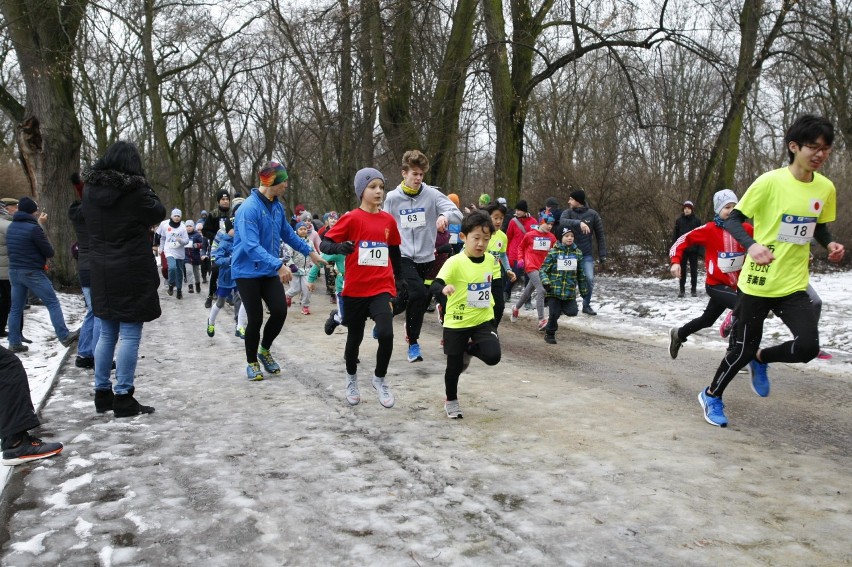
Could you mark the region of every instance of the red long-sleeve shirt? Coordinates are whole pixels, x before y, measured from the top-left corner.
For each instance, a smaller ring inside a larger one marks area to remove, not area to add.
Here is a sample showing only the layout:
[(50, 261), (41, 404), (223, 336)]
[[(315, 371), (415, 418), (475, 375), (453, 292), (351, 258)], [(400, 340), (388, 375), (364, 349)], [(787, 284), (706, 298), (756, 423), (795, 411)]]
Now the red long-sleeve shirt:
[(536, 271), (540, 269), (549, 251), (557, 240), (551, 232), (543, 232), (537, 229), (534, 229), (525, 234), (518, 248), (518, 257), (524, 260), (524, 269), (525, 273)]
[[(683, 252), (689, 247), (695, 245), (703, 246), (705, 250), (705, 260), (706, 284), (710, 286), (717, 285), (723, 285), (736, 289), (740, 269), (746, 256), (746, 250), (734, 239), (731, 234), (711, 221), (679, 237), (672, 246), (669, 252), (672, 264), (680, 264)], [(747, 223), (742, 224), (749, 235), (753, 235), (753, 226)]]

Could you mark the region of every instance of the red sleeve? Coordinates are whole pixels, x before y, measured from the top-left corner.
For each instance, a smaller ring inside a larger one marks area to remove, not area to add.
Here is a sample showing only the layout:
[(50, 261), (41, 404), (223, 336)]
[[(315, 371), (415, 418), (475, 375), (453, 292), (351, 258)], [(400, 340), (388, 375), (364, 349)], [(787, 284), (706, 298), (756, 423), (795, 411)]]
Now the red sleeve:
[(702, 246), (707, 246), (708, 238), (713, 235), (712, 228), (715, 223), (712, 221), (703, 225), (684, 234), (677, 239), (670, 249), (669, 253), (671, 260), (671, 264), (680, 264), (683, 252), (687, 248), (695, 245)]

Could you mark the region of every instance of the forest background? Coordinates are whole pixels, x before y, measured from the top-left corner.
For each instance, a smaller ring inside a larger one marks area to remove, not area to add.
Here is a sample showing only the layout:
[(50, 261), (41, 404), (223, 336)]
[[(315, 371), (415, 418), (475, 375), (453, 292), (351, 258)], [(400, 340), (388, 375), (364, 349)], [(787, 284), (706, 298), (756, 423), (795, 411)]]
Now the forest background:
[[(536, 210), (551, 195), (566, 207), (568, 193), (581, 186), (604, 220), (610, 259), (664, 271), (674, 221), (685, 198), (695, 201), (699, 218), (712, 219), (711, 196), (718, 188), (733, 188), (740, 196), (759, 173), (787, 164), (783, 130), (802, 112), (822, 114), (836, 125), (834, 152), (823, 171), (838, 187), (838, 221), (831, 226), (837, 240), (851, 246), (850, 202), (852, 119), (852, 0), (454, 0), (251, 0), (0, 0), (0, 196), (33, 195), (51, 216), (46, 230), (55, 243), (76, 240), (65, 212), (75, 197), (68, 179), (122, 138), (140, 147), (152, 185), (167, 207), (181, 207), (190, 218), (215, 207), (213, 195), (222, 188), (244, 196), (257, 184), (256, 171), (268, 159), (281, 159), (291, 173), (288, 210), (300, 202), (315, 213), (353, 208), (352, 178), (359, 167), (377, 166), (395, 187), (403, 151), (419, 147), (433, 162), (426, 181), (473, 203), (481, 193), (506, 197), (511, 205), (523, 198)], [(58, 286), (77, 284), (68, 246), (60, 246), (50, 272)]]

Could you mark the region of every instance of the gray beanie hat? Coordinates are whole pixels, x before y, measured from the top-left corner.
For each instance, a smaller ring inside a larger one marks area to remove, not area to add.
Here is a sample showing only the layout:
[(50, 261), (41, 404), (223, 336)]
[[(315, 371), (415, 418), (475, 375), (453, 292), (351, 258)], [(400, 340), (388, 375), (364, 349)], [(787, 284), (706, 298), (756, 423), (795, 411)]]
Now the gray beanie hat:
[(385, 182), (385, 179), (382, 173), (376, 169), (372, 168), (363, 168), (356, 173), (354, 180), (354, 186), (357, 199), (360, 204), (362, 197), (364, 191), (371, 181), (378, 178)]
[(718, 215), (723, 208), (729, 203), (738, 203), (738, 198), (732, 190), (728, 189), (724, 189), (715, 193), (713, 199), (714, 212)]

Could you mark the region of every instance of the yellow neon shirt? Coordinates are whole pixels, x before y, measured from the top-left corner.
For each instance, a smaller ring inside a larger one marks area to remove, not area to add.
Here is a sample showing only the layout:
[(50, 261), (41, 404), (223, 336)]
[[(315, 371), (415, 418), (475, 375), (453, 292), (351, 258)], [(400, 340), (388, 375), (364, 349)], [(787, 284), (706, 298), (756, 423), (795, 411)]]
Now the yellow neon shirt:
[(474, 262), (463, 252), (449, 258), (442, 267), (436, 277), (455, 287), (455, 292), (447, 297), (447, 309), (444, 318), (444, 328), (466, 328), (473, 327), (494, 319), (493, 308), (494, 302), (492, 291), (501, 294), (503, 290), (491, 290), (491, 282), (500, 277), (500, 267), (493, 255), (486, 253), (481, 263)]
[(795, 178), (788, 168), (784, 167), (763, 174), (752, 184), (735, 208), (753, 220), (755, 241), (771, 249), (775, 258), (769, 265), (759, 266), (747, 257), (739, 277), (738, 286), (746, 294), (763, 297), (782, 297), (798, 291), (805, 291), (808, 285), (810, 244), (816, 224), (832, 222), (836, 216), (836, 191), (832, 182), (815, 171), (813, 180), (807, 184)]

